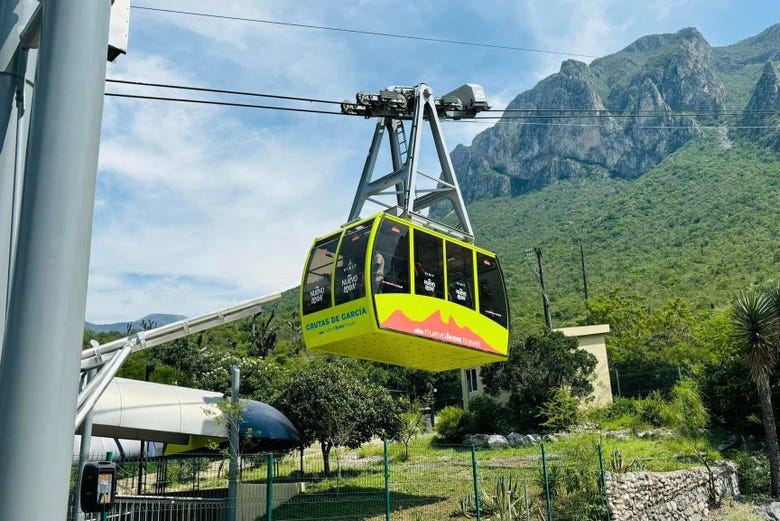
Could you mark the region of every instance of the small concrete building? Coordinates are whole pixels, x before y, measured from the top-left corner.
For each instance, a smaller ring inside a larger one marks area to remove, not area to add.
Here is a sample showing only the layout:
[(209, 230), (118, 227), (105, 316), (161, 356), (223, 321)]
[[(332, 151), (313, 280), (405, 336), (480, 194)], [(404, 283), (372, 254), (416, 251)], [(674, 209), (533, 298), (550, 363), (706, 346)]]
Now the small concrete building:
[[(613, 401), (605, 342), (605, 335), (610, 331), (610, 327), (607, 323), (598, 325), (562, 328), (556, 329), (568, 337), (577, 337), (580, 348), (596, 356), (597, 363), (593, 373), (592, 382), (594, 390), (586, 405), (597, 407), (607, 405)], [(485, 390), (480, 375), (480, 367), (461, 369), (461, 383), (464, 408), (468, 411), (468, 404), (471, 398), (484, 394)], [(498, 396), (493, 397), (500, 401), (506, 401), (508, 397), (506, 393), (502, 393)]]

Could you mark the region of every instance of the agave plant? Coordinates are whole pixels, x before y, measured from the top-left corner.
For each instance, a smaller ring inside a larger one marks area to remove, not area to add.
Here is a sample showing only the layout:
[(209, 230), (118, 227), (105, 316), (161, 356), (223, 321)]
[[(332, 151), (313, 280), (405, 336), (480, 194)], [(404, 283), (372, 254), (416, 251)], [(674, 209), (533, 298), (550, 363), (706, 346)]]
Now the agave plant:
[(492, 494), (484, 492), (481, 495), (481, 513), (492, 516), (495, 521), (510, 521), (513, 519), (518, 519), (518, 513), (522, 505), (522, 495), (518, 490), (518, 483), (512, 480), (511, 475), (507, 478), (501, 476), (496, 479), (495, 487)]

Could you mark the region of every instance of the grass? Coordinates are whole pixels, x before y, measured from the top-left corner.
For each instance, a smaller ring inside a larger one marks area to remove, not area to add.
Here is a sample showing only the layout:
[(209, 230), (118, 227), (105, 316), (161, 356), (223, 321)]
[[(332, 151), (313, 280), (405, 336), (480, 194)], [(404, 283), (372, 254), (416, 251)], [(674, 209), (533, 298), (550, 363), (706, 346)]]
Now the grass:
[[(403, 459), (403, 443), (389, 443), (389, 474), (390, 502), (393, 518), (417, 520), (438, 519), (466, 519), (463, 503), (473, 501), (474, 489), (471, 447), (437, 445), (428, 437), (421, 437), (411, 443), (409, 459)], [(281, 520), (328, 519), (383, 520), (385, 511), (383, 447), (380, 443), (341, 453), (341, 476), (334, 467), (333, 476), (322, 477), (321, 456), (314, 454), (306, 456), (305, 463), (307, 490), (276, 510), (273, 518)], [(610, 470), (610, 455), (617, 451), (626, 463), (640, 461), (643, 469), (660, 471), (673, 470), (693, 466), (692, 459), (682, 460), (677, 455), (690, 453), (690, 445), (681, 439), (631, 440), (601, 439), (598, 434), (579, 434), (567, 439), (545, 444), (548, 468), (551, 479), (565, 480), (576, 474), (592, 481), (591, 488), (597, 489), (599, 462), (597, 448), (601, 440), (606, 470)], [(544, 510), (541, 450), (537, 446), (482, 449), (475, 452), (480, 489), (495, 499), (497, 484), (502, 481), (516, 483), (516, 491), (527, 490), (531, 512)], [(278, 459), (280, 477), (300, 468), (297, 456)], [(552, 507), (560, 506), (566, 499), (565, 492), (560, 492)], [(258, 468), (257, 481), (265, 481), (264, 469)], [(560, 484), (557, 490), (563, 491), (566, 484)], [(245, 473), (244, 481), (251, 477)]]
[(764, 518), (755, 513), (755, 508), (752, 504), (735, 501), (724, 502), (723, 506), (718, 511), (714, 512), (711, 518), (714, 521), (763, 521)]
[[(302, 481), (306, 483), (305, 491), (274, 510), (274, 518), (281, 521), (338, 519), (343, 520), (382, 521), (385, 517), (385, 470), (383, 444), (374, 442), (354, 450), (344, 449), (331, 456), (332, 474), (324, 477), (321, 455), (316, 450), (304, 455), (302, 478), (300, 455), (296, 453), (275, 456), (275, 482)], [(603, 504), (598, 487), (599, 467), (598, 447), (601, 443), (605, 470), (639, 470), (668, 471), (694, 466), (694, 458), (680, 458), (692, 451), (693, 443), (679, 438), (668, 438), (641, 440), (634, 437), (624, 440), (601, 436), (597, 433), (579, 433), (544, 444), (554, 515), (562, 519), (562, 512), (587, 504)], [(403, 443), (390, 443), (388, 447), (390, 503), (393, 519), (405, 519), (413, 521), (466, 519), (474, 514), (474, 472), (471, 447), (436, 444), (431, 436), (416, 438), (410, 445), (409, 457), (405, 459)], [(534, 518), (545, 511), (544, 485), (541, 446), (480, 449), (474, 452), (481, 500), (495, 511), (483, 514), (483, 519), (501, 519), (496, 509), (511, 504), (514, 509), (513, 519), (524, 518), (526, 506)], [(267, 455), (251, 455), (243, 458), (241, 480), (246, 483), (265, 483), (267, 479)], [(199, 470), (199, 490), (227, 487), (226, 467), (218, 474), (219, 462), (209, 459), (209, 464), (196, 465)], [(195, 462), (183, 460), (174, 464), (169, 462), (169, 471), (179, 465), (182, 480)], [(181, 482), (170, 490), (189, 490), (192, 484)], [(587, 494), (577, 494), (574, 486), (587, 489)], [(526, 492), (530, 503), (525, 505)]]

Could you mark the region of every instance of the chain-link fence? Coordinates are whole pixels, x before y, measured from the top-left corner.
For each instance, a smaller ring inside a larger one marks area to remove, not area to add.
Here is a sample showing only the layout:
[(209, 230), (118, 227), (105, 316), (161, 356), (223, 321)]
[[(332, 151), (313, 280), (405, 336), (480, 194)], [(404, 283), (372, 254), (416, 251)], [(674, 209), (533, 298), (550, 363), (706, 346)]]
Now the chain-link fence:
[[(496, 520), (609, 520), (604, 480), (605, 472), (625, 472), (631, 470), (669, 470), (689, 465), (674, 458), (625, 462), (612, 443), (534, 445), (522, 449), (435, 445), (426, 438), (408, 444), (377, 442), (367, 444), (357, 450), (331, 449), (326, 463), (320, 450), (279, 454), (253, 454), (240, 456), (235, 519), (239, 521), (392, 520), (412, 521), (473, 519)], [(104, 519), (211, 521), (227, 519), (228, 459), (220, 454), (119, 461), (117, 478), (117, 503)], [(89, 514), (87, 520), (100, 520), (104, 514)]]
[(687, 375), (681, 367), (671, 367), (663, 369), (657, 369), (650, 371), (621, 371), (614, 368), (610, 370), (610, 381), (612, 392), (616, 398), (644, 398), (656, 391), (665, 395)]

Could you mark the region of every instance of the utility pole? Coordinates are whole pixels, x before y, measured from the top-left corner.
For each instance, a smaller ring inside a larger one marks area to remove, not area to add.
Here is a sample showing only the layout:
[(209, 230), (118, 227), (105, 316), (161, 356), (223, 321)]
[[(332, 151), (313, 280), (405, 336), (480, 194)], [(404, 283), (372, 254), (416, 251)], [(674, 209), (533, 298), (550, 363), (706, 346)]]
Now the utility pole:
[[(238, 478), (239, 431), (240, 427), (240, 403), (239, 399), (240, 377), (240, 368), (235, 364), (231, 366), (231, 402), (229, 407), (227, 407), (228, 413), (226, 414), (229, 440), (229, 467), (228, 488), (227, 521), (235, 521), (237, 512)], [(270, 481), (267, 486), (272, 487)]]
[(549, 303), (544, 284), (542, 265), (542, 253), (541, 248), (535, 247), (534, 251), (536, 255), (538, 267), (538, 276), (541, 289), (545, 319), (548, 330), (552, 330), (551, 316), (550, 314)]
[(584, 250), (582, 244), (580, 244), (581, 264), (582, 277), (583, 279), (584, 296), (586, 303), (588, 300), (588, 290), (586, 272), (585, 267), (584, 254)]
[[(47, 0), (40, 3), (41, 17), (36, 90), (32, 109), (19, 228), (0, 368), (0, 439), (14, 447), (0, 458), (0, 520), (51, 520), (64, 518), (67, 510), (73, 435), (78, 387), (77, 381), (84, 321), (99, 143), (103, 106), (111, 0)], [(46, 461), (33, 464), (30, 458), (44, 447), (47, 453)]]

